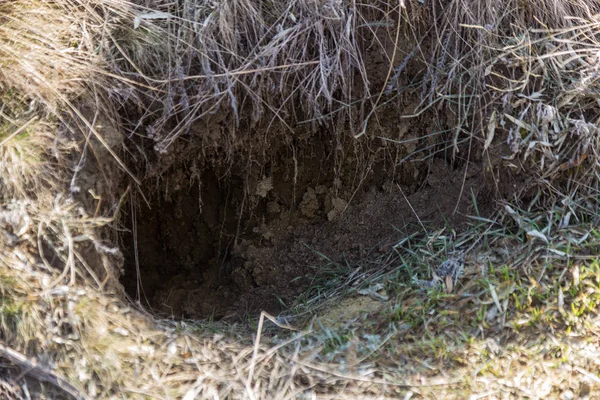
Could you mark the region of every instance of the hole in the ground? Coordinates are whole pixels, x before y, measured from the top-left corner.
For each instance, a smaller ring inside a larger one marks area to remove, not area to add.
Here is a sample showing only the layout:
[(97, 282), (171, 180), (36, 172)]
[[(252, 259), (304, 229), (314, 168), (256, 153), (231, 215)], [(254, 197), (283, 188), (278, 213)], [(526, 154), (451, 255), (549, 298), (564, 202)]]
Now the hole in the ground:
[[(453, 212), (458, 202), (459, 208), (452, 221), (460, 222), (467, 213), (472, 193), (479, 194), (483, 183), (479, 175), (465, 176), (464, 168), (455, 169), (443, 159), (435, 159), (429, 166), (425, 163), (411, 171), (412, 185), (407, 178), (400, 184), (378, 173), (370, 173), (364, 188), (357, 192), (336, 190), (336, 181), (327, 181), (316, 176), (297, 187), (296, 202), (292, 198), (291, 186), (283, 173), (278, 173), (254, 186), (251, 192), (256, 193), (264, 184), (267, 192), (249, 197), (246, 182), (239, 177), (220, 181), (212, 170), (205, 171), (200, 180), (193, 180), (180, 169), (169, 176), (178, 182), (154, 197), (149, 208), (141, 201), (137, 201), (135, 232), (137, 240), (129, 232), (123, 236), (126, 258), (126, 270), (123, 283), (129, 295), (160, 314), (180, 318), (243, 318), (248, 315), (256, 316), (262, 309), (274, 314), (290, 305), (319, 271), (312, 267), (327, 263), (319, 254), (350, 264), (367, 257), (388, 252), (398, 238), (398, 228), (411, 223), (436, 221), (441, 225)], [(460, 191), (448, 190), (464, 183), (465, 187), (459, 202)]]
[(212, 159), (209, 150), (192, 141), (172, 151), (168, 158), (155, 160), (156, 172), (145, 186), (145, 197), (134, 200), (135, 217), (125, 212), (122, 223), (128, 230), (122, 237), (126, 263), (122, 282), (129, 296), (164, 316), (199, 319), (243, 318), (257, 315), (261, 310), (276, 313), (289, 307), (303, 290), (307, 289), (321, 266), (332, 261), (351, 268), (365, 258), (388, 254), (399, 238), (399, 229), (409, 224), (416, 226), (466, 222), (474, 196), (478, 201), (478, 212), (485, 214), (494, 207), (480, 169), (460, 157), (468, 153), (467, 142), (454, 154), (452, 130), (431, 112), (417, 121), (403, 120), (394, 107), (390, 106), (379, 134), (391, 138), (387, 141), (374, 138), (358, 141), (349, 136), (332, 136), (331, 132), (296, 134), (306, 139), (293, 139), (271, 132), (264, 142), (247, 144), (246, 149), (224, 161), (221, 148)]

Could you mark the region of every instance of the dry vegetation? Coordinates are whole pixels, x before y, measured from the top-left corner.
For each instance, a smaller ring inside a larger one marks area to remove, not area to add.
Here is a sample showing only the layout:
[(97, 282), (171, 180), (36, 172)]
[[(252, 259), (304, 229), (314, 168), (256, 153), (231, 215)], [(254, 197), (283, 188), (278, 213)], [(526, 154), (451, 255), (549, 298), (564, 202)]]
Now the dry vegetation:
[[(600, 2), (593, 0), (494, 1), (490, 0), (382, 1), (264, 1), (242, 0), (205, 1), (22, 0), (0, 2), (0, 354), (0, 396), (4, 398), (245, 398), (256, 399), (319, 398), (583, 398), (599, 392), (600, 279), (598, 217), (599, 213)], [(450, 228), (408, 236), (400, 232), (393, 253), (360, 265), (328, 264), (322, 276), (285, 316), (261, 318), (246, 325), (159, 320), (125, 301), (117, 285), (121, 260), (113, 229), (127, 193), (116, 180), (129, 175), (130, 191), (139, 190), (131, 159), (143, 164), (144, 151), (128, 139), (142, 135), (154, 140), (154, 152), (165, 153), (198, 120), (219, 112), (230, 112), (238, 121), (249, 108), (252, 120), (275, 119), (292, 127), (299, 116), (317, 121), (328, 113), (351, 115), (351, 103), (364, 99), (365, 113), (355, 136), (362, 136), (376, 109), (400, 88), (395, 83), (412, 57), (422, 58), (428, 67), (420, 83), (422, 103), (414, 114), (431, 107), (451, 107), (457, 115), (455, 142), (467, 138), (470, 151), (483, 151), (485, 162), (481, 167), (500, 184), (509, 173), (526, 176), (516, 195), (500, 205), (493, 217), (473, 215), (471, 228), (458, 234)], [(433, 43), (425, 55), (418, 46), (409, 54), (392, 54), (384, 88), (371, 88), (359, 43), (382, 28), (397, 42), (410, 35)], [(450, 294), (443, 290), (422, 291), (411, 283), (412, 276), (428, 275), (449, 251), (466, 251), (466, 274)], [(96, 179), (91, 187), (75, 186), (74, 175), (87, 173)], [(493, 162), (492, 148), (507, 141), (501, 164)]]

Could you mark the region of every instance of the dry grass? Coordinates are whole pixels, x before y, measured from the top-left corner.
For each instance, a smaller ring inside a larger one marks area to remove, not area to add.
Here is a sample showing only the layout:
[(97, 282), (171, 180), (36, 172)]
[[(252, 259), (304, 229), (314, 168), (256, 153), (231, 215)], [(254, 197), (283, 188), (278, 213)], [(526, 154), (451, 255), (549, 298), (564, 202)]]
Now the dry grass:
[[(492, 2), (487, 0), (399, 4), (374, 1), (362, 4), (327, 1), (262, 2), (242, 1), (156, 3), (151, 10), (137, 3), (106, 0), (66, 1), (21, 0), (0, 3), (0, 231), (0, 338), (3, 344), (0, 355), (44, 383), (38, 393), (57, 385), (79, 398), (363, 398), (415, 396), (446, 398), (554, 397), (571, 398), (597, 391), (600, 269), (595, 259), (598, 249), (598, 79), (600, 44), (599, 2), (591, 1)], [(422, 103), (415, 113), (443, 104), (456, 114), (456, 141), (465, 136), (487, 159), (485, 166), (500, 185), (508, 174), (526, 176), (521, 192), (492, 219), (475, 216), (473, 228), (459, 235), (448, 229), (404, 238), (387, 257), (349, 268), (331, 264), (331, 275), (300, 301), (287, 318), (261, 318), (258, 334), (251, 335), (246, 327), (158, 320), (125, 302), (107, 283), (118, 276), (120, 259), (109, 232), (116, 218), (122, 193), (94, 192), (92, 207), (72, 184), (73, 176), (98, 159), (111, 160), (112, 165), (95, 167), (108, 183), (126, 170), (119, 135), (151, 136), (157, 153), (164, 152), (197, 121), (218, 112), (231, 113), (237, 121), (249, 106), (254, 121), (276, 117), (289, 124), (300, 119), (315, 119), (362, 96), (375, 108), (395, 88), (393, 66), (400, 75), (404, 57), (393, 57), (384, 88), (370, 88), (360, 45), (378, 24), (389, 24), (399, 14), (406, 16), (391, 37), (402, 41), (401, 29), (431, 18), (427, 40), (433, 43), (427, 56), (418, 48), (408, 56), (423, 58), (428, 67), (422, 78)], [(452, 293), (424, 292), (410, 284), (413, 275), (425, 276), (452, 250), (467, 250), (479, 238), (483, 239), (467, 253), (467, 274)], [(367, 311), (330, 324), (315, 316), (351, 300), (352, 296), (373, 298)], [(0, 393), (7, 398), (24, 396), (30, 387), (15, 370), (3, 365), (8, 377), (0, 382)], [(501, 164), (490, 153), (507, 137), (510, 141)], [(123, 131), (107, 136), (106, 118)]]
[[(363, 88), (367, 82), (355, 29), (363, 17), (359, 9), (351, 13), (335, 1), (320, 2), (268, 2), (236, 1), (199, 3), (185, 2), (179, 7), (167, 2), (150, 10), (130, 3), (130, 9), (119, 8), (114, 19), (109, 20), (104, 56), (110, 61), (110, 69), (126, 80), (121, 88), (114, 87), (110, 95), (120, 99), (120, 105), (134, 111), (135, 118), (126, 122), (134, 132), (153, 139), (158, 152), (166, 152), (178, 137), (187, 133), (194, 122), (217, 113), (230, 113), (237, 127), (244, 111), (250, 110), (248, 117), (252, 124), (267, 117), (280, 119), (286, 124), (297, 118), (316, 118), (335, 104), (353, 99), (354, 76), (360, 77)], [(301, 114), (285, 116), (289, 112)], [(141, 126), (146, 126), (145, 131), (139, 131)]]

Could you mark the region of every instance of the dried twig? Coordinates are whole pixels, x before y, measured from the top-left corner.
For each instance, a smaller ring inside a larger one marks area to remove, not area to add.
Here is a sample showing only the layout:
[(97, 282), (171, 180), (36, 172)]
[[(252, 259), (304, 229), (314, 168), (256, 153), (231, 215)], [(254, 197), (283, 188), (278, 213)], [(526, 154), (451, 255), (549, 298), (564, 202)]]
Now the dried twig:
[(37, 364), (36, 362), (29, 359), (23, 354), (11, 348), (4, 342), (0, 340), (0, 357), (5, 358), (22, 369), (24, 375), (28, 375), (40, 381), (49, 383), (64, 391), (76, 399), (89, 399), (89, 397), (76, 388), (65, 379), (53, 372)]

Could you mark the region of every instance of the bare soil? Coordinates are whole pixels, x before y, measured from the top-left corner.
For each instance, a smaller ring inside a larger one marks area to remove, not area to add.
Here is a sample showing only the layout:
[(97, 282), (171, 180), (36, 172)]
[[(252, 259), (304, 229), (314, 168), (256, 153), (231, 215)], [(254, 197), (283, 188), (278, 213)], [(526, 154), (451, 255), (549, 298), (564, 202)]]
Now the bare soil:
[[(479, 198), (479, 206), (491, 210), (490, 195), (480, 171), (463, 162), (457, 167), (442, 157), (433, 157), (392, 174), (383, 160), (355, 173), (358, 162), (349, 158), (343, 164), (343, 172), (335, 178), (332, 162), (321, 151), (327, 147), (321, 144), (297, 153), (299, 178), (294, 185), (289, 167), (273, 164), (268, 175), (258, 179), (236, 177), (220, 180), (214, 170), (206, 169), (198, 179), (180, 166), (168, 172), (168, 190), (153, 198), (150, 208), (141, 201), (137, 217), (137, 245), (141, 278), (138, 287), (132, 234), (123, 235), (126, 261), (123, 283), (128, 293), (136, 298), (141, 287), (141, 302), (160, 314), (181, 318), (242, 318), (264, 310), (275, 314), (291, 304), (308, 286), (328, 259), (349, 264), (387, 252), (399, 239), (400, 229), (410, 224), (415, 228), (421, 223), (440, 226), (448, 221), (458, 228), (466, 222), (465, 215), (472, 213), (471, 196)], [(289, 157), (282, 155), (283, 165)]]

